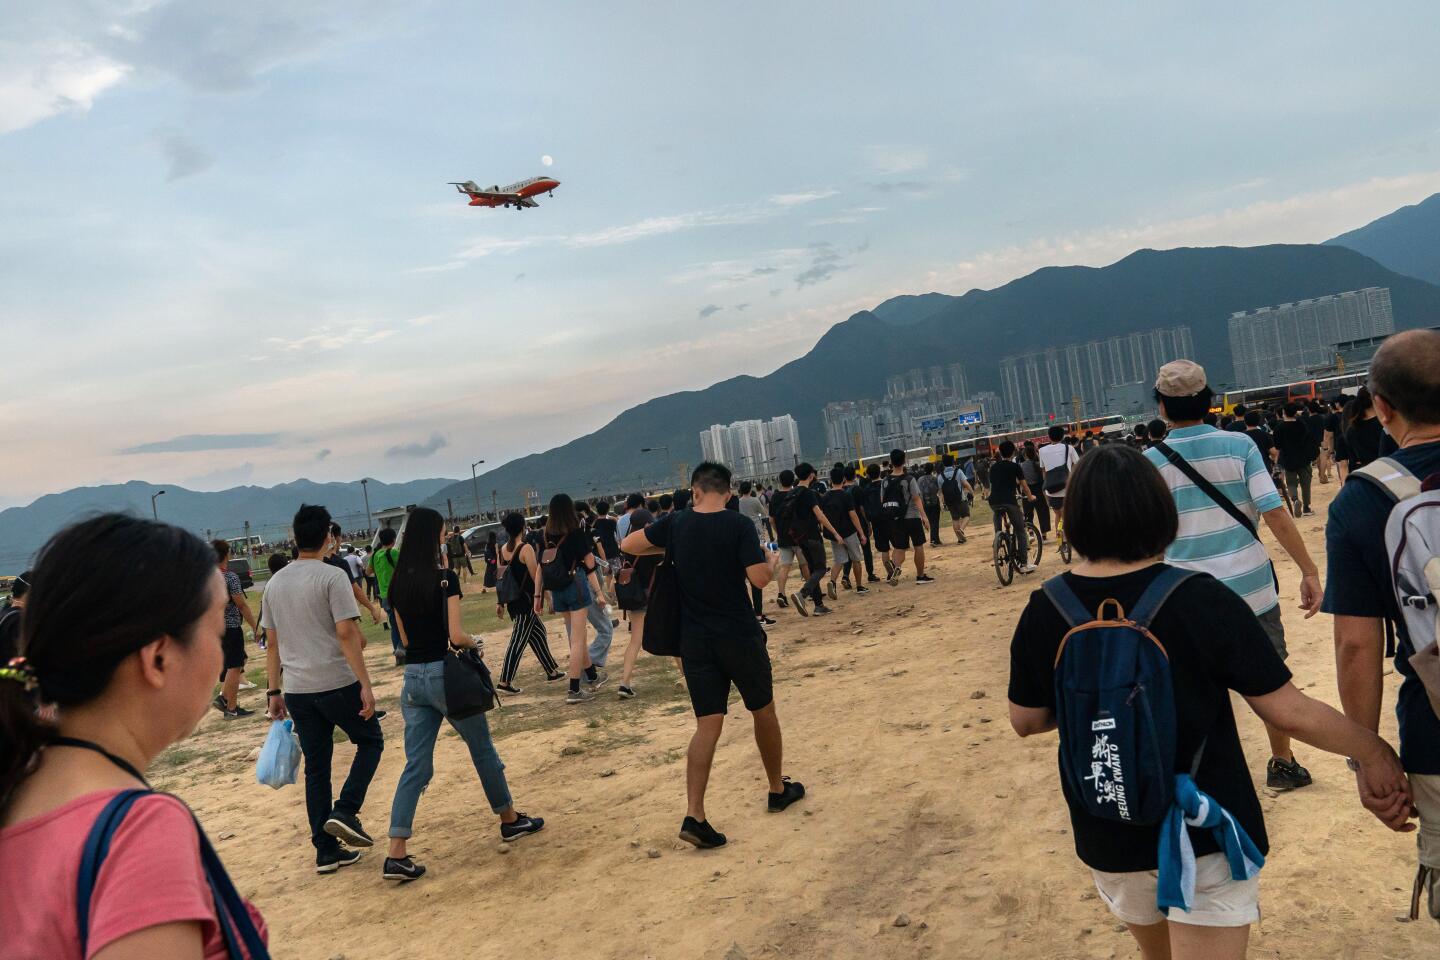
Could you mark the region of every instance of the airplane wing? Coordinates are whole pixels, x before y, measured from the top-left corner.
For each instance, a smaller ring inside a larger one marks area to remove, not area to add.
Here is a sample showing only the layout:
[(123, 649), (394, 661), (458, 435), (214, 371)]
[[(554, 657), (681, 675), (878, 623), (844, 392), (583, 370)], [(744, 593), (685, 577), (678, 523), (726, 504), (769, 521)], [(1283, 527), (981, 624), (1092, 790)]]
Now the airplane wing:
[(531, 208), (538, 207), (538, 203), (534, 200), (529, 198), (521, 197), (517, 195), (512, 195), (516, 198), (512, 202), (516, 203), (519, 206), (527, 207)]

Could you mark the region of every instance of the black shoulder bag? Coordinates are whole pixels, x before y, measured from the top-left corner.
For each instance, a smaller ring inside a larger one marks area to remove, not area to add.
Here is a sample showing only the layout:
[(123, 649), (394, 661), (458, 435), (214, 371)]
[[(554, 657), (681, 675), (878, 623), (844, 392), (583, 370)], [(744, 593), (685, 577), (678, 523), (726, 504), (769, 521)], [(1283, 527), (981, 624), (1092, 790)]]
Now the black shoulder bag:
[[(1257, 542), (1261, 542), (1255, 525), (1236, 505), (1182, 457), (1163, 441), (1157, 441), (1152, 445), (1174, 466), (1233, 519), (1243, 527)], [(1273, 582), (1278, 593), (1279, 587), (1278, 576), (1273, 561), (1270, 561)]]
[(681, 657), (681, 602), (680, 587), (670, 546), (677, 534), (681, 514), (674, 514), (670, 522), (670, 528), (664, 555), (655, 569), (650, 586), (642, 638), (642, 648), (654, 656)]

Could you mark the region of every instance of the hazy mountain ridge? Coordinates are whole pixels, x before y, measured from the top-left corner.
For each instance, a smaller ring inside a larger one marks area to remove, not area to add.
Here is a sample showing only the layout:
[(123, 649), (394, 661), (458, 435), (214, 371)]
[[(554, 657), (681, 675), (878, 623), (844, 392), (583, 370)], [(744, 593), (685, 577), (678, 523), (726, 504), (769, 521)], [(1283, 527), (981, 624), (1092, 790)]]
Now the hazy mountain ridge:
[(1440, 285), (1440, 192), (1418, 203), (1403, 207), (1364, 226), (1326, 241), (1326, 245), (1338, 245), (1360, 252), (1395, 272)]

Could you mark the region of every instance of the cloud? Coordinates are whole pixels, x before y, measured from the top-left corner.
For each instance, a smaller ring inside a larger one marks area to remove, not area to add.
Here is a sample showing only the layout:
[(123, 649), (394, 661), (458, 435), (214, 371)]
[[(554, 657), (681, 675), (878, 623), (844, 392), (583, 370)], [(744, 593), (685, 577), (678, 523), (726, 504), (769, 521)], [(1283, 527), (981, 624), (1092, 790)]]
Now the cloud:
[(772, 216), (774, 212), (758, 206), (748, 206), (698, 211), (676, 215), (651, 217), (632, 223), (570, 236), (564, 241), (568, 246), (580, 248), (614, 245), (704, 227), (755, 223)]
[(882, 193), (901, 193), (916, 197), (925, 197), (934, 194), (934, 184), (931, 182), (916, 180), (875, 181), (870, 184), (871, 188)]
[(196, 476), (183, 479), (182, 486), (199, 489), (224, 489), (244, 484), (252, 478), (255, 472), (255, 465), (248, 461), (233, 467), (224, 467)]
[(773, 195), (768, 198), (769, 203), (780, 206), (793, 206), (805, 204), (838, 195), (839, 191), (831, 189), (814, 191), (787, 193)]
[(801, 289), (828, 281), (837, 273), (849, 269), (847, 258), (868, 251), (869, 243), (868, 239), (858, 247), (843, 253), (827, 242), (816, 243), (811, 246), (812, 254), (809, 265), (795, 277), (796, 289)]
[(875, 171), (883, 175), (892, 175), (911, 172), (926, 167), (930, 161), (926, 149), (915, 147), (891, 146), (876, 145), (865, 148), (864, 152), (868, 163)]
[(490, 237), (482, 237), (455, 255), (462, 260), (470, 260), (483, 258), (495, 254), (505, 254), (537, 245), (544, 242), (545, 238), (535, 237), (510, 239)]
[(166, 180), (172, 182), (203, 172), (213, 166), (214, 158), (206, 151), (187, 137), (178, 133), (160, 134), (159, 141), (161, 151), (168, 165)]
[(772, 266), (763, 266), (754, 268), (750, 271), (750, 275), (757, 277), (772, 274), (778, 272), (779, 268)]
[(372, 345), (394, 336), (399, 331), (389, 327), (377, 329), (371, 326), (359, 324), (341, 328), (326, 324), (303, 336), (290, 338), (272, 336), (265, 338), (263, 342), (281, 353), (292, 353), (310, 350), (331, 351), (354, 345)]
[(713, 304), (708, 304), (698, 310), (698, 317), (703, 320), (723, 310), (723, 307)]
[(743, 312), (749, 308), (750, 304), (747, 302), (734, 305), (733, 309), (737, 312)]
[(331, 455), (332, 451), (330, 448), (323, 448), (317, 452), (315, 459), (318, 461), (323, 461)]
[(251, 433), (247, 434), (192, 434), (179, 436), (166, 440), (149, 442), (121, 449), (117, 453), (124, 455), (188, 452), (274, 447), (279, 444), (282, 435), (278, 433)]
[(448, 441), (439, 432), (434, 432), (425, 443), (412, 443), (393, 446), (386, 450), (385, 457), (390, 459), (405, 458), (422, 458), (431, 456), (448, 445)]
[(100, 95), (121, 82), (129, 72), (128, 67), (71, 38), (64, 37), (58, 31), (46, 36), (0, 41), (0, 135), (16, 132), (60, 113), (86, 113)]

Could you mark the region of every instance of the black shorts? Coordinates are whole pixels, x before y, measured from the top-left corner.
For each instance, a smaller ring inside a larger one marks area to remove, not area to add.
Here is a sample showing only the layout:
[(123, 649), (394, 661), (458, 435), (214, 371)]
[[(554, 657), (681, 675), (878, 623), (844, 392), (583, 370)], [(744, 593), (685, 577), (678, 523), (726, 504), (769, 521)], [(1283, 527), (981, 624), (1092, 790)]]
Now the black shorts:
[(886, 553), (891, 549), (889, 537), (889, 528), (890, 522), (883, 519), (872, 519), (871, 524), (870, 539), (873, 550), (880, 553)]
[(227, 627), (222, 641), (223, 661), (224, 670), (243, 668), (247, 660), (243, 629), (239, 627)]
[(952, 519), (969, 518), (971, 513), (969, 502), (963, 495), (955, 497), (950, 497), (946, 498), (945, 506)]
[(694, 712), (697, 717), (727, 713), (730, 690), (732, 682), (739, 691), (746, 708), (753, 712), (768, 706), (773, 700), (772, 670), (763, 630), (750, 635), (721, 640), (698, 640), (687, 638), (682, 641), (682, 666)]
[(891, 527), (888, 534), (891, 549), (902, 550), (912, 547), (922, 547), (927, 542), (924, 525), (920, 518), (909, 518), (891, 522)]

